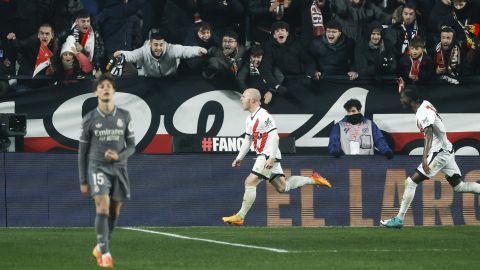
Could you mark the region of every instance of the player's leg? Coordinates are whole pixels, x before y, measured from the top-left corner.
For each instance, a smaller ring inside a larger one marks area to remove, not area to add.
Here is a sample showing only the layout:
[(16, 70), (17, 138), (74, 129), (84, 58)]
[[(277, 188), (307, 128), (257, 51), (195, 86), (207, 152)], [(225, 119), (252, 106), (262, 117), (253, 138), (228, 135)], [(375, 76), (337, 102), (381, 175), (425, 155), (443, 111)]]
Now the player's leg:
[(260, 178), (258, 175), (251, 173), (245, 180), (245, 187), (243, 199), (242, 203), (241, 208), (237, 213), (231, 216), (221, 218), (224, 222), (228, 224), (239, 225), (243, 225), (245, 217), (255, 201), (256, 197), (256, 191), (258, 184), (262, 182), (264, 178)]
[(109, 231), (108, 242), (109, 240), (110, 243), (112, 234), (117, 222), (118, 218), (120, 214), (120, 210), (123, 205), (124, 204), (120, 201), (116, 201), (112, 199), (111, 198), (110, 204), (110, 208), (108, 221)]
[(271, 170), (271, 176), (269, 181), (276, 189), (280, 193), (289, 192), (290, 190), (298, 188), (308, 184), (315, 184), (322, 185), (326, 186), (330, 188), (332, 187), (330, 183), (324, 178), (315, 173), (310, 177), (295, 175), (285, 178), (280, 162), (275, 162)]
[(95, 227), (97, 242), (97, 244), (94, 248), (92, 254), (96, 257), (98, 265), (102, 267), (112, 267), (113, 265), (109, 249), (109, 242), (108, 238), (109, 234), (109, 229), (108, 222), (110, 207), (110, 189), (112, 185), (111, 182), (110, 175), (106, 173), (109, 169), (109, 168), (102, 166), (93, 166), (89, 168), (89, 182), (92, 195), (94, 199), (96, 211), (95, 223)]
[(102, 261), (101, 257), (106, 254), (109, 254), (109, 240), (108, 242), (109, 228), (108, 223), (110, 203), (110, 199), (108, 195), (97, 195), (94, 197), (96, 209), (95, 226), (97, 244), (93, 252), (94, 255), (97, 259), (97, 263), (102, 266)]
[(463, 181), (463, 176), (462, 178), (461, 172), (455, 160), (454, 154), (452, 153), (448, 162), (441, 171), (445, 174), (446, 179), (452, 187), (455, 192), (464, 193), (471, 193), (480, 194), (480, 184), (476, 182), (467, 182)]
[(388, 228), (402, 228), (405, 216), (414, 198), (417, 186), (420, 183), (436, 174), (440, 169), (440, 168), (436, 160), (437, 158), (437, 153), (434, 153), (428, 156), (430, 172), (428, 175), (423, 169), (422, 164), (418, 166), (413, 176), (409, 177), (405, 180), (405, 187), (399, 211), (396, 217), (380, 221), (381, 224)]

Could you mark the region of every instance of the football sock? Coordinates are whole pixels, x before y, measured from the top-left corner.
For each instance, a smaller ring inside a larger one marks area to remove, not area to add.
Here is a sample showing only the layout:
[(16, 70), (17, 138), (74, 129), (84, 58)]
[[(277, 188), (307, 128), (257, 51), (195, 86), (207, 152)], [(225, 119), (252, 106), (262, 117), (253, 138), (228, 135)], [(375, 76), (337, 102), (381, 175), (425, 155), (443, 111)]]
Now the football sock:
[(100, 249), (102, 254), (109, 252), (108, 245), (108, 223), (108, 215), (106, 214), (101, 214), (97, 213), (96, 215), (95, 222), (95, 226), (97, 238), (97, 243)]
[(111, 213), (108, 219), (108, 229), (109, 227), (108, 241), (110, 242), (114, 228), (115, 228), (117, 222), (117, 218), (116, 214), (113, 214)]
[(467, 182), (461, 181), (459, 184), (454, 187), (454, 191), (462, 193), (474, 193), (479, 194), (480, 192), (480, 184), (479, 184), (475, 182)]
[(291, 176), (286, 179), (285, 192), (287, 192), (290, 190), (295, 189), (299, 187), (303, 186), (307, 184), (312, 184), (316, 183), (309, 177), (299, 176)]
[(243, 220), (250, 209), (254, 202), (256, 198), (256, 187), (252, 186), (245, 186), (245, 190), (243, 200), (241, 210), (236, 214), (239, 215)]
[(399, 212), (397, 216), (399, 218), (403, 220), (404, 220), (405, 215), (414, 197), (417, 185), (409, 176), (405, 182), (405, 188)]

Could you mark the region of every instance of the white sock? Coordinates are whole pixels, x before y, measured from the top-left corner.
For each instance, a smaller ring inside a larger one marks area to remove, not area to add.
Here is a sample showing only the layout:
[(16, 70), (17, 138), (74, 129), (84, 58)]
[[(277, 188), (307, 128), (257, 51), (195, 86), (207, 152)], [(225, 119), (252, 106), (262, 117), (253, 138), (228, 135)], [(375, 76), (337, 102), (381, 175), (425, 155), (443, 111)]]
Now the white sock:
[(480, 192), (480, 184), (479, 184), (475, 182), (467, 182), (461, 181), (458, 185), (454, 187), (454, 191), (462, 193), (474, 193), (479, 194)]
[(399, 218), (403, 220), (404, 220), (405, 216), (406, 213), (414, 197), (417, 185), (409, 176), (405, 182), (405, 188), (399, 212), (397, 216)]
[(301, 187), (307, 184), (312, 184), (316, 183), (309, 177), (299, 176), (291, 176), (286, 179), (285, 193), (286, 192), (290, 191), (288, 190), (297, 189), (295, 188)]
[(241, 210), (236, 214), (239, 215), (243, 220), (250, 209), (254, 202), (256, 198), (256, 187), (252, 186), (245, 186), (245, 190), (243, 200)]

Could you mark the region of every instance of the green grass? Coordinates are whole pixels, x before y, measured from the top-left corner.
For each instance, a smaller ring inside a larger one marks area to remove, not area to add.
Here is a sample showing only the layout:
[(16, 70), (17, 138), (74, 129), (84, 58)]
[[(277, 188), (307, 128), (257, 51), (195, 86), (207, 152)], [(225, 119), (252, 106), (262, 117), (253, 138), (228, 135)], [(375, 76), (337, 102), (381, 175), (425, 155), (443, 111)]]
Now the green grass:
[[(435, 227), (412, 227), (391, 230), (383, 228), (311, 228), (217, 227), (144, 228), (151, 230), (191, 237), (288, 250), (287, 254), (270, 251), (183, 239), (116, 228), (111, 246), (116, 269), (196, 269), (257, 269), (288, 270), (307, 269), (436, 269), (477, 269), (479, 251), (480, 227), (470, 226), (462, 226), (450, 227), (439, 226)], [(95, 241), (94, 228), (14, 229), (0, 229), (0, 270), (19, 269), (51, 270), (56, 269), (99, 269), (90, 253)]]

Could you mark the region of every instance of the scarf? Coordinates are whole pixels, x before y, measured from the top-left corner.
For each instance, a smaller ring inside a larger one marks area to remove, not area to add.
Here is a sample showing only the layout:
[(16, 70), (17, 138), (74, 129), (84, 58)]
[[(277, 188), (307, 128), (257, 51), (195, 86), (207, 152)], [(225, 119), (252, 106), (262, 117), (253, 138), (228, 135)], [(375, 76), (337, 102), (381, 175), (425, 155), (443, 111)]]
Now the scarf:
[(325, 28), (323, 22), (323, 16), (320, 8), (319, 8), (314, 0), (311, 7), (310, 12), (311, 10), (311, 15), (313, 30), (313, 35), (314, 37), (318, 37), (324, 35), (325, 31)]
[(73, 24), (72, 28), (73, 32), (73, 36), (75, 37), (76, 42), (80, 43), (81, 45), (87, 53), (86, 54), (89, 58), (90, 62), (92, 62), (94, 53), (95, 43), (95, 35), (91, 27), (82, 37), (80, 41), (80, 32), (76, 24)]
[(278, 20), (282, 20), (284, 15), (284, 0), (270, 0), (270, 1), (271, 6), (278, 2), (278, 6), (274, 12), (274, 14), (273, 14), (276, 18)]
[(47, 67), (50, 66), (50, 59), (53, 55), (53, 54), (46, 44), (40, 41), (40, 45), (38, 53), (36, 60), (35, 67), (32, 78), (34, 77), (41, 71)]
[(447, 67), (448, 73), (453, 76), (457, 76), (459, 74), (457, 74), (455, 69), (460, 63), (460, 50), (458, 46), (457, 45), (453, 45), (450, 51), (448, 56), (444, 55), (448, 53), (448, 51), (444, 51), (443, 52), (442, 47), (440, 42), (436, 47), (435, 62), (438, 66), (443, 67)]
[(420, 69), (421, 62), (423, 57), (423, 55), (416, 59), (412, 59), (410, 55), (410, 59), (412, 63), (409, 75), (412, 76), (412, 75), (418, 77), (419, 77)]
[(379, 50), (379, 53), (381, 53), (385, 51), (385, 46), (383, 41), (382, 39), (378, 45), (373, 44), (370, 40), (368, 44), (368, 45), (370, 49)]
[(469, 22), (469, 18), (466, 18), (464, 23), (461, 22), (456, 13), (455, 10), (452, 10), (452, 14), (454, 19), (460, 26), (463, 30), (466, 37), (466, 47), (469, 49), (477, 47), (480, 43), (478, 37), (480, 28), (480, 24), (476, 24), (470, 25)]
[(409, 33), (407, 30), (406, 26), (402, 22), (401, 26), (404, 32), (404, 39), (401, 50), (402, 54), (407, 53), (408, 53), (408, 49), (409, 41), (417, 35), (418, 31), (417, 19), (416, 21), (415, 19), (411, 35), (409, 35)]

